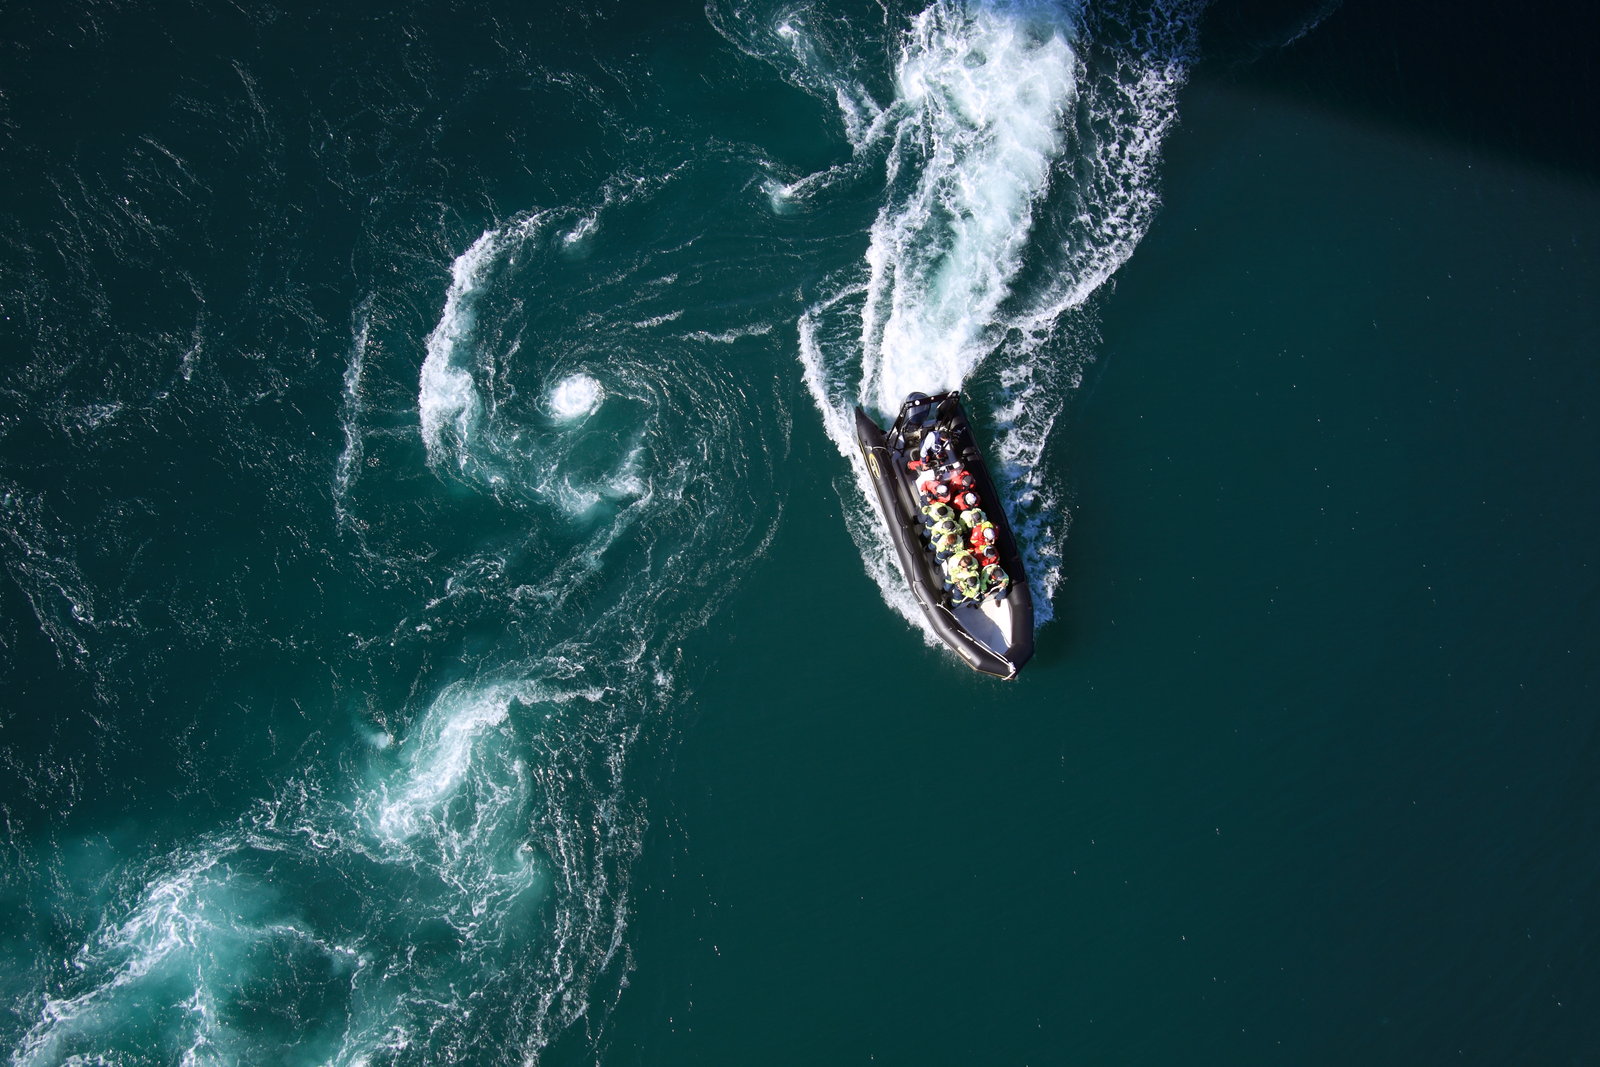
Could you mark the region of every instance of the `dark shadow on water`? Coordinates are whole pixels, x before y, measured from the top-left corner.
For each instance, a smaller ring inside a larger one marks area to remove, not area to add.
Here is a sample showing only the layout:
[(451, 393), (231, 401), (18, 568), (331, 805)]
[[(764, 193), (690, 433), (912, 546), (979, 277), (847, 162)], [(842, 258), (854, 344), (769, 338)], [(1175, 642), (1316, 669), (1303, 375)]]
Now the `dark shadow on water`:
[(1600, 86), (1592, 49), (1600, 36), (1600, 6), (1580, 0), (1549, 0), (1520, 9), (1476, 0), (1392, 2), (1381, 0), (1303, 0), (1218, 0), (1202, 19), (1199, 75), (1351, 112), (1382, 122), (1404, 124), (1481, 149), (1550, 166), (1591, 179), (1600, 178)]
[(1060, 602), (1061, 590), (1056, 593), (1056, 615), (1052, 620), (1036, 629), (1034, 655), (1017, 676), (1020, 681), (1068, 663), (1072, 658), (1076, 626), (1071, 616), (1064, 613)]

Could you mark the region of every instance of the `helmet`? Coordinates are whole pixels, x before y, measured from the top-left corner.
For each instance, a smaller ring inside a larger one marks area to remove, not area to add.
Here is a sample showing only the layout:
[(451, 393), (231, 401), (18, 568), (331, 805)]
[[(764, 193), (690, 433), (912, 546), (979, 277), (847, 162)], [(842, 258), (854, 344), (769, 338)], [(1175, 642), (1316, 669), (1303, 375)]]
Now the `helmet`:
[(971, 492), (964, 492), (957, 497), (957, 501), (965, 508), (968, 509), (976, 507), (979, 501), (977, 495)]
[(996, 539), (996, 532), (992, 526), (988, 526), (983, 528), (981, 536), (985, 542), (994, 542)]

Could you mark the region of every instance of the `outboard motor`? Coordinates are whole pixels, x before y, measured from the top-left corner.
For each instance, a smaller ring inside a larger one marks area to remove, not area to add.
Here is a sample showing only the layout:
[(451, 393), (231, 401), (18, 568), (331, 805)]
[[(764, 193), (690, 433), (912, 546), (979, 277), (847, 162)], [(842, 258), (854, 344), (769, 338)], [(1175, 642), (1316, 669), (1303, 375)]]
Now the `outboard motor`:
[(912, 436), (920, 436), (920, 432), (934, 421), (932, 417), (934, 406), (927, 395), (920, 393), (911, 393), (903, 404), (895, 424), (894, 429)]

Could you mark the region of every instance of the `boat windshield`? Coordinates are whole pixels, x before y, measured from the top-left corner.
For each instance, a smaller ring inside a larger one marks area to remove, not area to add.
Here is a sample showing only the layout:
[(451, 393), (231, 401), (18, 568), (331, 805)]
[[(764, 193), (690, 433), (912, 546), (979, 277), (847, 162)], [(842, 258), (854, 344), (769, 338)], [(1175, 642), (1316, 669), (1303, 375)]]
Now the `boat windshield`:
[(902, 449), (915, 444), (925, 431), (953, 417), (958, 409), (959, 392), (949, 392), (930, 397), (915, 393), (904, 402), (892, 429), (891, 438)]

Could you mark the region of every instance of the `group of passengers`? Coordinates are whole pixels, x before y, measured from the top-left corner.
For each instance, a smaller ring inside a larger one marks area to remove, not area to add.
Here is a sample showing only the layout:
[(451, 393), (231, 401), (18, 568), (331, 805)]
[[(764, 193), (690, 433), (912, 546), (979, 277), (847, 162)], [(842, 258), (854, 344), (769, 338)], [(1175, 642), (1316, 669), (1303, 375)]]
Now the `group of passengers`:
[(956, 606), (976, 603), (987, 597), (1003, 600), (1011, 581), (998, 562), (998, 531), (982, 509), (973, 476), (957, 458), (949, 434), (936, 428), (922, 439), (918, 456), (907, 463), (908, 468), (919, 473), (916, 480), (926, 537), (941, 566), (946, 585)]

